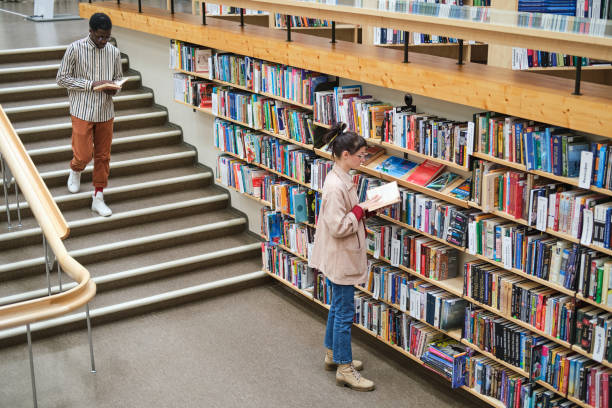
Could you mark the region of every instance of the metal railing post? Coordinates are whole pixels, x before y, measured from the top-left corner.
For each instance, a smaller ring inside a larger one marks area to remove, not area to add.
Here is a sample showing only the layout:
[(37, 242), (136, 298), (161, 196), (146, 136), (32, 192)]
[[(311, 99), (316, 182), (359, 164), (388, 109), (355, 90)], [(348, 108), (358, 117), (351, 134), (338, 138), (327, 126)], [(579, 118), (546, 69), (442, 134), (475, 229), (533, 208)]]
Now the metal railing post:
[(202, 25), (207, 25), (206, 18), (206, 9), (205, 2), (202, 2), (201, 5), (202, 9), (201, 14), (202, 12)]
[(408, 54), (409, 33), (410, 32), (404, 31), (404, 32), (404, 49), (403, 47), (404, 53), (404, 58), (403, 62), (405, 63), (409, 63)]
[(142, 0), (138, 0), (138, 12), (141, 13), (142, 13)]
[(27, 332), (28, 354), (29, 352), (30, 369), (31, 379), (33, 398), (33, 404), (34, 408), (38, 408), (37, 402), (37, 398), (34, 367), (32, 347), (31, 334), (30, 326), (28, 323), (26, 326)]
[(94, 354), (92, 336), (91, 320), (90, 317), (89, 303), (87, 303), (86, 306), (86, 315), (88, 334), (88, 338), (90, 351), (91, 367), (91, 373), (96, 373)]
[(331, 39), (331, 43), (336, 43), (336, 25), (335, 21), (332, 21)]
[(463, 57), (464, 43), (462, 39), (459, 39), (458, 41), (459, 45), (458, 50), (458, 60), (457, 65), (463, 65)]
[(43, 232), (43, 248), (44, 254), (45, 268), (48, 286), (48, 295), (51, 296), (51, 290), (50, 271), (52, 268), (53, 264), (55, 260), (49, 255), (50, 249), (49, 245), (47, 243), (45, 236)]
[(580, 57), (574, 57), (575, 59), (576, 64), (575, 79), (575, 88), (573, 94), (576, 95), (581, 95), (580, 91), (581, 83), (582, 58)]
[(0, 165), (2, 173), (3, 188), (4, 192), (5, 203), (5, 207), (7, 218), (8, 229), (11, 231), (12, 227), (9, 204), (9, 197), (8, 188), (7, 184), (12, 176), (9, 177), (10, 170), (5, 162), (3, 157), (0, 154)]
[(245, 23), (244, 25), (244, 8), (240, 8), (240, 26), (243, 27), (244, 27)]
[(291, 42), (291, 22), (290, 15), (286, 15), (287, 34), (287, 42)]

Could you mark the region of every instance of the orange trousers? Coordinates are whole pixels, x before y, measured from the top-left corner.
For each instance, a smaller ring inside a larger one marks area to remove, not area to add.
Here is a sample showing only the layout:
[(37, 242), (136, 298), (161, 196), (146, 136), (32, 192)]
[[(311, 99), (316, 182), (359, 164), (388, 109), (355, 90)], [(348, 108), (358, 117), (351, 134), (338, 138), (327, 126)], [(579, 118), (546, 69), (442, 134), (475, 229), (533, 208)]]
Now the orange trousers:
[(92, 180), (95, 188), (104, 188), (108, 185), (109, 168), (113, 130), (113, 119), (103, 122), (91, 122), (82, 120), (74, 116), (71, 116), (72, 124), (72, 140), (73, 158), (70, 163), (70, 168), (75, 171), (82, 172), (93, 157), (94, 165)]

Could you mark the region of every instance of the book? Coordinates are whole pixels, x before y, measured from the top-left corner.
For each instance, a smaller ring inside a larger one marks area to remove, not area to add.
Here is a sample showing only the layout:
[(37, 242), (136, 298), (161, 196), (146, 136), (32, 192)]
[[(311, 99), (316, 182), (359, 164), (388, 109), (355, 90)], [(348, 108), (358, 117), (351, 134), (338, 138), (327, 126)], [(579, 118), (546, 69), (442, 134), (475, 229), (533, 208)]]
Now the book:
[(119, 90), (125, 82), (127, 82), (128, 78), (127, 77), (120, 80), (110, 82), (99, 85), (93, 88), (94, 91), (111, 90)]
[(429, 183), (443, 170), (445, 166), (432, 161), (426, 160), (415, 168), (406, 179), (408, 181), (412, 183), (424, 186)]
[(367, 190), (367, 198), (370, 199), (376, 195), (381, 196), (379, 200), (376, 204), (372, 205), (367, 208), (368, 211), (374, 211), (378, 209), (392, 205), (400, 201), (400, 196), (398, 187), (397, 182), (393, 182), (387, 183), (377, 187)]
[(397, 178), (401, 178), (407, 174), (411, 170), (416, 166), (416, 163), (394, 156), (390, 156), (376, 166), (374, 170), (381, 172)]
[(366, 155), (362, 163), (362, 165), (366, 166), (385, 153), (385, 149), (381, 147), (377, 146), (373, 146), (371, 145), (366, 148)]

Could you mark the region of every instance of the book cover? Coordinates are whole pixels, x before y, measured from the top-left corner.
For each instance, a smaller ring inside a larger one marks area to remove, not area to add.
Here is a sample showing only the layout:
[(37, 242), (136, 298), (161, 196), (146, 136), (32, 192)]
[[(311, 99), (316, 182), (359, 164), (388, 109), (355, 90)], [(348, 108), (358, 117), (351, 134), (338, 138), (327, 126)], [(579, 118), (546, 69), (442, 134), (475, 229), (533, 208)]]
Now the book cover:
[(408, 181), (412, 183), (424, 186), (430, 182), (441, 172), (442, 172), (445, 166), (441, 164), (427, 160), (426, 160), (415, 168), (411, 173), (406, 179)]
[(418, 164), (395, 156), (390, 156), (382, 162), (377, 165), (374, 170), (378, 171), (385, 174), (398, 178), (402, 178), (404, 176)]

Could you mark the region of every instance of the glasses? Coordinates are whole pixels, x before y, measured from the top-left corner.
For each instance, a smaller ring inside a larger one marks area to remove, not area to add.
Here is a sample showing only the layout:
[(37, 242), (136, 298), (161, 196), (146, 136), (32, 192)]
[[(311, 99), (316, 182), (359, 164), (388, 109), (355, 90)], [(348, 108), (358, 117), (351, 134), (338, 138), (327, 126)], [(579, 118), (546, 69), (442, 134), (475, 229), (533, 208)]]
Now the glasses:
[(102, 40), (109, 41), (111, 37), (111, 36), (95, 36), (93, 37), (99, 41), (104, 41)]
[(366, 159), (367, 157), (367, 153), (363, 153), (359, 154), (354, 155), (357, 157), (362, 161)]

